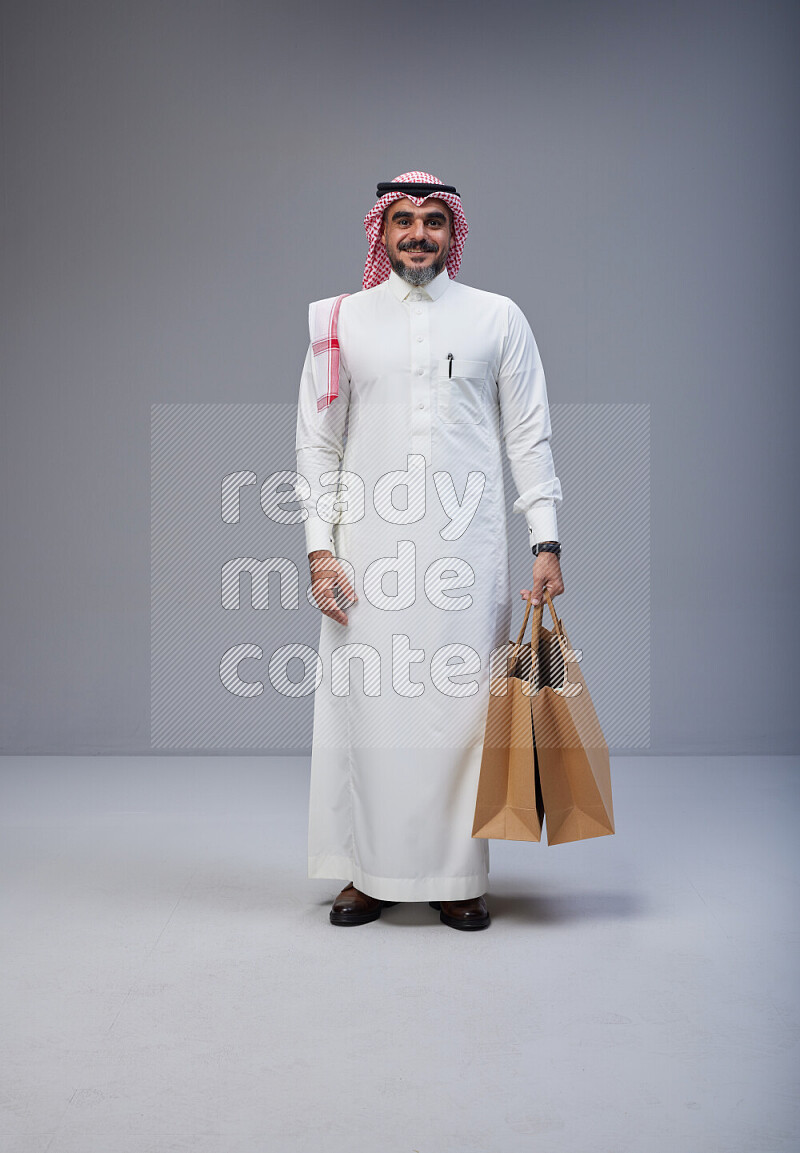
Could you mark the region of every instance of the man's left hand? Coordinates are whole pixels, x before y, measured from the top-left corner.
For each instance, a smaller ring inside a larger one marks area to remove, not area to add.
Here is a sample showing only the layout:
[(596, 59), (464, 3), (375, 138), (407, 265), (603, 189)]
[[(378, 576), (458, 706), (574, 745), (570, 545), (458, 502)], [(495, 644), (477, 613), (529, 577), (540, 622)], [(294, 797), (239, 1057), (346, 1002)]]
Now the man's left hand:
[(536, 557), (533, 564), (532, 591), (528, 589), (520, 590), (520, 595), (526, 599), (531, 599), (534, 606), (542, 602), (544, 598), (544, 592), (545, 586), (552, 598), (564, 592), (564, 584), (559, 559), (553, 552), (541, 552)]

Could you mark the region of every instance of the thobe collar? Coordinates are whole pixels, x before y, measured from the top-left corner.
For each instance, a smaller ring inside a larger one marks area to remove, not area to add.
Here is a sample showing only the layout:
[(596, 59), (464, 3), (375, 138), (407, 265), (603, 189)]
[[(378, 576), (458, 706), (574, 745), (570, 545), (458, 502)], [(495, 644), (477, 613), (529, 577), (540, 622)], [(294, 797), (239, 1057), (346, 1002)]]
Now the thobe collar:
[(397, 299), (403, 301), (408, 299), (431, 300), (438, 300), (450, 285), (450, 279), (446, 267), (427, 285), (419, 287), (409, 284), (392, 269), (389, 275), (387, 282), (390, 290)]

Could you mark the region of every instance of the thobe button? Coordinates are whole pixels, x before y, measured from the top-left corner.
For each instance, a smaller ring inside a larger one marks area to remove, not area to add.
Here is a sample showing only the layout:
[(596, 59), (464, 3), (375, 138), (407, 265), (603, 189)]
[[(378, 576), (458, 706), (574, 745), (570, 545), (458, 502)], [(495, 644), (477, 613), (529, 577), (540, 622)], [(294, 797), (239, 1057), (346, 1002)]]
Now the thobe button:
[(417, 409), (424, 409), (425, 407), (424, 403), (420, 402), (417, 407), (419, 408)]
[(417, 342), (421, 342), (420, 343), (424, 340), (424, 337), (420, 335), (419, 334), (416, 338)]
[(417, 369), (417, 374), (419, 375), (423, 375), (424, 371), (425, 370), (421, 367)]
[(422, 309), (419, 307), (418, 306), (415, 310), (415, 312), (417, 315), (421, 315), (422, 313)]

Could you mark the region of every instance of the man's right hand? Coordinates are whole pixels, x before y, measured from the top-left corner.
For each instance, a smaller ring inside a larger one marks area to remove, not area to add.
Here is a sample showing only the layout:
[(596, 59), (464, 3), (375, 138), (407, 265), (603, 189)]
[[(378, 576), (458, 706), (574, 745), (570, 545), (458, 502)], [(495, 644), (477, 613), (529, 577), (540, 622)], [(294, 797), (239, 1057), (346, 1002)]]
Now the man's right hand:
[(311, 576), (311, 590), (316, 603), (323, 613), (339, 623), (348, 625), (347, 615), (339, 605), (334, 587), (338, 588), (338, 598), (350, 605), (358, 602), (358, 597), (349, 582), (341, 565), (329, 550), (315, 550), (308, 554)]

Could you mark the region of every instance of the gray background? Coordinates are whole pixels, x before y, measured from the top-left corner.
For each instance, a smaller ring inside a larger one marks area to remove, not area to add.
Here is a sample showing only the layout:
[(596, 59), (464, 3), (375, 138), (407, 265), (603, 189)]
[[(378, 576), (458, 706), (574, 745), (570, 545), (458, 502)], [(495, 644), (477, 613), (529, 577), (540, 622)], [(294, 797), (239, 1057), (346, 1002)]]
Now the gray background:
[[(532, 323), (544, 361), (551, 404), (633, 402), (651, 405), (652, 753), (784, 753), (797, 750), (795, 565), (797, 285), (796, 51), (800, 12), (795, 4), (599, 3), (280, 6), (254, 3), (49, 3), (27, 0), (2, 7), (2, 584), (0, 753), (137, 753), (150, 751), (150, 406), (154, 403), (294, 403), (305, 345), (307, 300), (359, 288), (365, 247), (362, 222), (378, 181), (419, 166), (460, 187), (471, 229), (461, 273), (464, 282), (512, 296)], [(563, 614), (568, 627), (570, 541), (565, 539)]]

